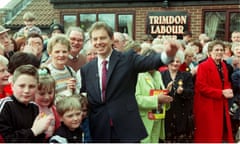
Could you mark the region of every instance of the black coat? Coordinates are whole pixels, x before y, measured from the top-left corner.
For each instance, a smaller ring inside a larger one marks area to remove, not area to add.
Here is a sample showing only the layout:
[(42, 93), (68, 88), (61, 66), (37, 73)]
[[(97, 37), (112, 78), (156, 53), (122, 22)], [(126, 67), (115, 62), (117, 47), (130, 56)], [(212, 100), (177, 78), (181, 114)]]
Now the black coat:
[[(194, 90), (193, 79), (191, 73), (187, 72), (182, 72), (178, 71), (175, 79), (174, 82), (172, 90), (168, 94), (173, 97), (173, 101), (171, 102), (171, 106), (169, 110), (166, 112), (165, 125), (166, 132), (166, 136), (174, 136), (191, 132), (193, 129), (192, 113), (193, 107), (193, 102)], [(168, 70), (167, 70), (163, 72), (162, 73), (163, 82), (165, 86), (166, 88), (168, 84), (168, 83), (172, 81), (170, 74)], [(182, 85), (184, 90), (182, 94), (177, 94), (176, 90), (179, 84), (179, 81), (182, 81), (183, 85)]]

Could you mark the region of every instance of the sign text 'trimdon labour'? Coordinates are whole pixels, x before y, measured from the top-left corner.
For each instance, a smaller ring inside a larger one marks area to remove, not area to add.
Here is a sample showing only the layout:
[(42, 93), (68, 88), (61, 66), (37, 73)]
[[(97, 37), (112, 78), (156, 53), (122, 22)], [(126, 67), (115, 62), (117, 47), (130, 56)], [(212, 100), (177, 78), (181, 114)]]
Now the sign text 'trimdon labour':
[(148, 13), (147, 24), (147, 33), (153, 35), (172, 35), (178, 36), (182, 35), (185, 30), (186, 32), (188, 25), (188, 17), (187, 12), (173, 12), (169, 11), (167, 12), (150, 12)]

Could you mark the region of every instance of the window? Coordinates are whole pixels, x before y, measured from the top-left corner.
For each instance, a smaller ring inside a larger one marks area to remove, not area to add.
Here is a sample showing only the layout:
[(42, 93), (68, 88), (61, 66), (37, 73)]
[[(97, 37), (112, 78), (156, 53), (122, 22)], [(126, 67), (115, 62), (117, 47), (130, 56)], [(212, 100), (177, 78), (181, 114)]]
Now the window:
[(103, 21), (110, 25), (113, 29), (115, 31), (121, 32), (123, 33), (127, 33), (130, 37), (134, 38), (134, 23), (133, 25), (134, 19), (134, 14), (130, 13), (129, 14), (119, 13), (82, 13), (74, 15), (64, 14), (63, 13), (63, 18), (65, 30), (69, 27), (72, 26), (80, 26), (86, 33), (90, 27), (94, 22), (99, 21)]
[(240, 31), (240, 11), (239, 13), (233, 12), (231, 13), (230, 14), (230, 32), (232, 33), (234, 31)]
[(76, 26), (77, 19), (76, 15), (64, 15), (63, 19), (64, 23), (64, 27), (65, 33), (67, 29), (71, 26)]
[(88, 30), (93, 23), (96, 22), (96, 14), (80, 14), (80, 26), (84, 31), (88, 31)]
[(225, 21), (226, 19), (225, 14), (226, 16), (225, 12), (206, 12), (205, 15), (205, 32), (210, 38), (215, 39), (224, 39), (225, 29)]
[(128, 34), (132, 39), (133, 35), (133, 15), (118, 15), (118, 31), (122, 32), (123, 33), (128, 33)]
[(115, 14), (99, 14), (98, 17), (98, 21), (102, 21), (107, 23), (109, 25), (114, 29), (115, 29)]
[(238, 30), (236, 31), (240, 31), (240, 26), (239, 28), (240, 22), (240, 12), (236, 10), (214, 10), (205, 10), (204, 13), (204, 33), (206, 33), (209, 37), (213, 39), (217, 39), (226, 41), (230, 41), (231, 35), (232, 32)]

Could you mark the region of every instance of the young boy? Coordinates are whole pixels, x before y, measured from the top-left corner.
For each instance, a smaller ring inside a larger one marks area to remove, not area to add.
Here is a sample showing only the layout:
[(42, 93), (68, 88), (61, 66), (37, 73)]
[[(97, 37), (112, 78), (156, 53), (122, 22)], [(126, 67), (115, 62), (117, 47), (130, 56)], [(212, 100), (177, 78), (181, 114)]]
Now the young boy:
[(83, 117), (81, 110), (81, 105), (78, 97), (73, 95), (71, 96), (66, 96), (59, 100), (56, 105), (57, 111), (59, 115), (61, 122), (62, 122), (61, 125), (56, 131), (53, 135), (50, 140), (51, 143), (80, 143), (84, 142), (84, 134), (82, 130), (80, 125), (81, 125)]
[(25, 38), (26, 37), (31, 33), (36, 33), (41, 35), (41, 29), (39, 27), (35, 26), (35, 22), (36, 18), (32, 12), (27, 12), (23, 15), (23, 19), (24, 21), (25, 27), (22, 27), (19, 31), (20, 34), (24, 34)]
[(38, 74), (37, 70), (34, 66), (30, 65), (22, 65), (16, 69), (13, 75), (12, 84), (11, 84), (13, 92), (13, 96), (1, 99), (0, 104), (0, 133), (6, 143), (35, 143), (44, 142), (45, 137), (44, 132), (48, 127), (53, 117), (49, 116), (44, 117), (39, 113), (38, 106), (34, 103), (32, 101), (37, 90), (38, 78)]

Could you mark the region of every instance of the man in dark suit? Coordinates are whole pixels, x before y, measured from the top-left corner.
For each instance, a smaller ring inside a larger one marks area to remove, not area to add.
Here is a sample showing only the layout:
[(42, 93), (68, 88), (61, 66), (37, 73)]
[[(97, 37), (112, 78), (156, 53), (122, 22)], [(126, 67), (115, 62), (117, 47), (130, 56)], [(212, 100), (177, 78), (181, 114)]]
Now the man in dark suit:
[[(137, 54), (132, 50), (125, 53), (118, 52), (112, 48), (114, 38), (113, 37), (113, 31), (110, 26), (103, 22), (95, 22), (89, 30), (90, 39), (93, 46), (96, 50), (98, 54), (97, 58), (87, 64), (81, 68), (82, 85), (81, 92), (87, 92), (87, 95), (90, 107), (89, 117), (91, 134), (94, 142), (138, 142), (147, 136), (147, 133), (140, 117), (137, 103), (135, 97), (135, 89), (138, 73), (158, 68), (163, 65), (170, 62), (173, 58), (178, 50), (178, 46), (171, 41), (163, 54), (155, 54), (148, 56), (141, 56)], [(103, 86), (102, 81), (102, 73), (103, 61), (107, 60), (107, 82), (106, 86)], [(104, 93), (101, 92), (103, 88), (106, 89)]]

